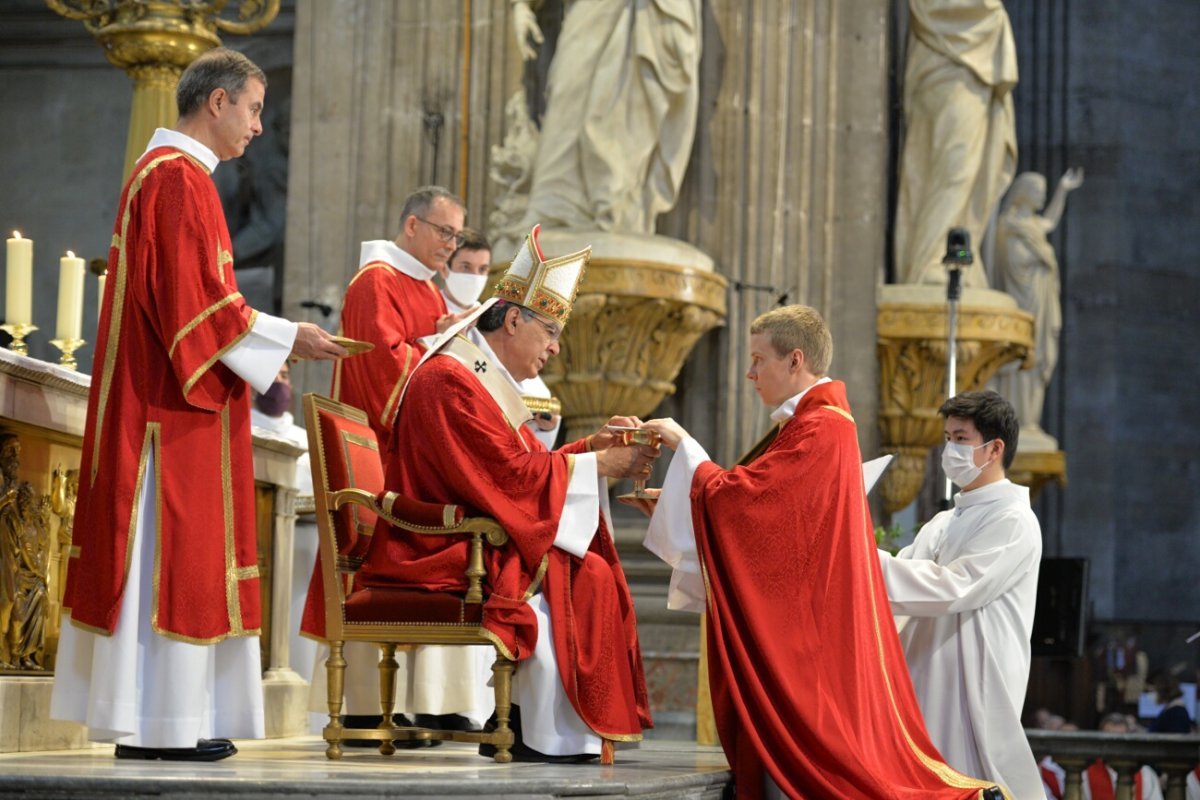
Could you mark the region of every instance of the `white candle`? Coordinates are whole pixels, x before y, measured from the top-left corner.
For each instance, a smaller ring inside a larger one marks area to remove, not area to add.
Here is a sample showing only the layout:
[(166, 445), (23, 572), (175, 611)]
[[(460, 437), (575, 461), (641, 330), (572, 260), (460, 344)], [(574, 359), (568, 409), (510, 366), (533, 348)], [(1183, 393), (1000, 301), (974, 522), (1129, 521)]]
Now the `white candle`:
[(58, 298), (58, 310), (56, 338), (60, 340), (79, 340), (81, 335), (85, 267), (83, 258), (78, 257), (70, 250), (60, 260), (60, 276)]
[(98, 275), (98, 289), (97, 312), (97, 317), (98, 325), (104, 302), (104, 295), (107, 275), (106, 272)]
[(22, 238), (19, 232), (14, 232), (13, 237), (7, 240), (6, 267), (6, 298), (5, 323), (13, 325), (23, 324), (27, 325), (32, 323), (31, 305), (32, 295), (32, 240)]

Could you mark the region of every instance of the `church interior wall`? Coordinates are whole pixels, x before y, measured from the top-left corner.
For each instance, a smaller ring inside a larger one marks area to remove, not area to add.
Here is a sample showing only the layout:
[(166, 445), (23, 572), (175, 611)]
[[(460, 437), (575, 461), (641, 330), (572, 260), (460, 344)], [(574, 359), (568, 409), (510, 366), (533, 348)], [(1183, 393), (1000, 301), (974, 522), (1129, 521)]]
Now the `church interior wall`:
[(1072, 195), (1062, 226), (1054, 235), (1063, 277), (1063, 353), (1048, 398), (1044, 424), (1068, 454), (1069, 488), (1047, 490), (1037, 509), (1046, 531), (1046, 556), (1089, 557), (1091, 565), (1090, 607), (1095, 619), (1193, 622), (1200, 599), (1200, 504), (1195, 493), (1200, 477), (1200, 397), (1194, 390), (1198, 362), (1188, 352), (1200, 329), (1194, 298), (1200, 296), (1200, 232), (1194, 223), (1200, 177), (1200, 134), (1194, 125), (1198, 100), (1194, 80), (1200, 61), (1193, 44), (1200, 31), (1200, 13), (1194, 4), (1177, 1), (1135, 6), (1110, 0), (1081, 4), (1058, 0), (1006, 0), (1016, 37), (1022, 79), (1015, 92), (1021, 170), (1046, 173), (1052, 187), (1067, 166), (1083, 166), (1086, 184)]
[[(1183, 620), (1200, 605), (1200, 500), (1200, 402), (1189, 344), (1200, 336), (1200, 234), (1193, 223), (1200, 170), (1200, 135), (1194, 126), (1200, 13), (1189, 0), (1144, 4), (1055, 0), (1008, 0), (1023, 76), (1016, 91), (1020, 168), (1041, 171), (1054, 183), (1067, 166), (1083, 166), (1087, 176), (1054, 236), (1063, 272), (1063, 355), (1047, 401), (1045, 426), (1068, 454), (1070, 484), (1045, 490), (1037, 506), (1046, 534), (1046, 555), (1091, 559), (1090, 608), (1095, 619)], [(866, 454), (875, 446), (874, 287), (885, 261), (887, 152), (895, 110), (885, 88), (892, 61), (888, 20), (897, 6), (884, 0), (759, 2), (706, 2), (701, 119), (680, 206), (660, 221), (660, 231), (693, 242), (711, 254), (729, 280), (768, 284), (829, 313), (838, 345), (834, 369), (849, 383)], [(459, 88), (464, 82), (460, 8), (435, 0), (394, 3), (301, 2), (285, 26), (258, 42), (228, 37), (270, 69), (287, 70), (294, 58), (291, 161), (312, 166), (288, 207), (288, 269), (282, 313), (321, 322), (319, 313), (300, 309), (299, 302), (346, 285), (361, 239), (391, 236), (401, 200), (410, 188), (435, 179), (467, 194), (471, 222), (485, 222), (494, 189), (485, 170), (490, 148), (504, 137), (503, 103), (522, 78), (506, 38), (507, 0), (472, 2), (469, 127), (463, 159)], [(12, 0), (0, 13), (0, 229), (33, 236), (40, 279), (31, 354), (50, 360), (58, 256), (70, 247), (86, 258), (105, 257), (116, 207), (130, 99), (130, 81), (107, 63), (80, 24), (58, 19), (38, 0)], [(680, 377), (680, 392), (663, 406), (708, 439), (727, 462), (760, 433), (767, 419), (744, 379), (745, 327), (770, 304), (770, 295), (733, 290), (726, 328), (703, 338)], [(95, 282), (88, 281), (84, 331), (95, 330)], [(314, 389), (327, 385), (327, 376), (312, 375)], [(78, 354), (89, 369), (91, 344)]]

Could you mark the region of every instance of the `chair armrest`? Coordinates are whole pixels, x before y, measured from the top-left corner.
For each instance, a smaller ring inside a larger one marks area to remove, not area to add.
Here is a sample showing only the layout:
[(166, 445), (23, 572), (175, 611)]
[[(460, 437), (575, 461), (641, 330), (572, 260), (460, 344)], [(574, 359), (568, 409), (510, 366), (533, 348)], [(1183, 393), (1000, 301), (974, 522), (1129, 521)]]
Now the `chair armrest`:
[(503, 546), (509, 539), (508, 535), (494, 519), (487, 517), (464, 518), (462, 506), (436, 504), (413, 500), (397, 493), (389, 491), (383, 493), (377, 498), (374, 507), (377, 513), (395, 527), (420, 535), (482, 534), (492, 546)]

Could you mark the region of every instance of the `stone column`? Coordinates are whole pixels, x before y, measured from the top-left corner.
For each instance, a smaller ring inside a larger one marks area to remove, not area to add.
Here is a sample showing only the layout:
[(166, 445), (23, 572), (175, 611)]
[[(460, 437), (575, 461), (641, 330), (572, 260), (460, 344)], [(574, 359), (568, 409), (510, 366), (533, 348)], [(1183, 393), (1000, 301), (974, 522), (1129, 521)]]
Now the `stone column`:
[(721, 463), (731, 463), (758, 439), (768, 425), (767, 414), (744, 375), (748, 367), (748, 325), (755, 316), (775, 306), (780, 296), (818, 308), (831, 324), (835, 343), (832, 376), (846, 382), (865, 455), (876, 450), (875, 286), (881, 274), (885, 246), (888, 119), (888, 3), (881, 0), (755, 0), (743, 3), (705, 4), (701, 113), (691, 164), (678, 207), (659, 222), (660, 233), (689, 241), (714, 258), (718, 269), (731, 283), (727, 323), (720, 334), (703, 338), (680, 377), (679, 396), (668, 409), (689, 427)]
[[(508, 32), (509, 0), (297, 0), (289, 174), (284, 316), (335, 327), (344, 289), (356, 269), (360, 241), (395, 237), (403, 198), (421, 184), (438, 183), (464, 196), (470, 225), (485, 226), (493, 185), (488, 178), (488, 153), (503, 138), (503, 102), (520, 84), (521, 63)], [(303, 362), (293, 369), (292, 380), (303, 391), (329, 391), (331, 367)], [(330, 304), (336, 311), (330, 319), (299, 305), (310, 298)]]

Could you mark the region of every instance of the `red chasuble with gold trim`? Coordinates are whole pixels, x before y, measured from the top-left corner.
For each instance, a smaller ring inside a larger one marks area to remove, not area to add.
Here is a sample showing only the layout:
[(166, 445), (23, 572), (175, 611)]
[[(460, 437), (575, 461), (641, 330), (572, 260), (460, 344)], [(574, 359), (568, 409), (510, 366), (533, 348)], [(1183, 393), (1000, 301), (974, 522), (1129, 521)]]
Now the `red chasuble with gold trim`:
[(260, 612), (248, 385), (217, 360), (249, 332), (255, 315), (236, 288), (230, 239), (216, 189), (205, 167), (178, 149), (160, 146), (141, 157), (123, 191), (111, 248), (88, 404), (73, 545), (64, 602), (76, 624), (110, 635), (116, 626), (138, 523), (135, 513), (149, 454), (154, 452), (156, 529), (144, 532), (157, 538), (151, 625), (156, 632), (193, 643), (211, 643), (229, 636), (258, 634)]
[(921, 800), (978, 797), (990, 784), (962, 776), (946, 765), (928, 737), (908, 674), (882, 580), (864, 488), (856, 431), (842, 383), (836, 381), (812, 387), (772, 443), (748, 465), (726, 470), (706, 461), (695, 472), (691, 490), (694, 527), (708, 596), (709, 676), (719, 737), (735, 774), (739, 799), (762, 797), (764, 773), (769, 773), (789, 797)]
[[(468, 515), (494, 517), (512, 537), (507, 548), (485, 550), (489, 596), (484, 607), (484, 624), (509, 655), (518, 660), (531, 656), (538, 633), (535, 616), (525, 602), (540, 585), (550, 609), (558, 670), (572, 705), (589, 727), (604, 738), (636, 741), (651, 724), (632, 599), (610, 534), (601, 516), (598, 529), (584, 560), (553, 546), (567, 491), (574, 453), (584, 451), (583, 440), (549, 453), (525, 425), (514, 428), (490, 394), (468, 368), (450, 356), (438, 354), (413, 373), (396, 421), (392, 461), (387, 468), (387, 486), (422, 501), (463, 505)], [(364, 586), (413, 586), (434, 590), (466, 591), (467, 539), (409, 536), (379, 521), (358, 580)]]
[(441, 294), (430, 280), (416, 280), (383, 261), (374, 261), (363, 266), (352, 279), (347, 289), (341, 319), (341, 334), (350, 338), (375, 343), (374, 349), (353, 358), (339, 360), (335, 366), (332, 390), (333, 398), (365, 411), (382, 449), (386, 450), (391, 437), (392, 424), (403, 387), (424, 352), (416, 339), (435, 334), (437, 319), (448, 312)]

